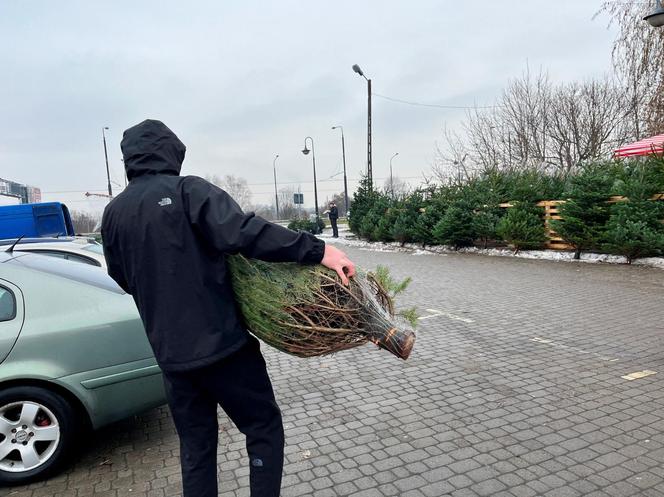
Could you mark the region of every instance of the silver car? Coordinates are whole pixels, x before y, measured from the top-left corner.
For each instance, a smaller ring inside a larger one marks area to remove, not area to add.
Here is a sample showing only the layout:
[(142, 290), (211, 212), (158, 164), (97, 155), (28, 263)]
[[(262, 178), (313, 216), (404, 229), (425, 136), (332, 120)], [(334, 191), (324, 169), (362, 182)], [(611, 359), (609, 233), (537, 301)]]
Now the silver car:
[(0, 255), (0, 484), (18, 484), (45, 477), (62, 468), (82, 433), (133, 415), (165, 403), (162, 379), (132, 298), (121, 290), (102, 268), (93, 263), (81, 264), (55, 257), (16, 251), (9, 253), (2, 251)]

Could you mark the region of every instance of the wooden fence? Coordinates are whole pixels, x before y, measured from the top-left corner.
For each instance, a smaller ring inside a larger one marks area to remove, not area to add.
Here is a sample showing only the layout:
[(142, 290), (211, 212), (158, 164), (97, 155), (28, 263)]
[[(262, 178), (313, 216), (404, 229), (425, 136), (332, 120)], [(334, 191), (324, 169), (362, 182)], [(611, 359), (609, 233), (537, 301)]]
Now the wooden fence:
[[(547, 236), (547, 240), (544, 245), (546, 249), (563, 250), (572, 250), (574, 247), (566, 242), (550, 227), (550, 220), (558, 220), (562, 219), (559, 213), (559, 206), (565, 202), (565, 200), (547, 200), (536, 203), (536, 206), (544, 208), (544, 214), (543, 219)], [(609, 198), (608, 203), (614, 203), (628, 200), (622, 196), (613, 196)], [(660, 200), (664, 201), (664, 193), (653, 195), (652, 200)], [(501, 203), (500, 208), (508, 208), (514, 205), (510, 203)]]
[[(563, 200), (547, 200), (536, 203), (536, 206), (544, 208), (544, 214), (543, 218), (547, 239), (544, 245), (546, 249), (565, 250), (570, 250), (574, 248), (571, 245), (567, 243), (551, 228), (550, 223), (551, 220), (558, 220), (562, 219), (558, 209), (559, 205), (566, 202)], [(503, 203), (499, 205), (502, 208), (508, 208), (514, 205), (510, 203)]]

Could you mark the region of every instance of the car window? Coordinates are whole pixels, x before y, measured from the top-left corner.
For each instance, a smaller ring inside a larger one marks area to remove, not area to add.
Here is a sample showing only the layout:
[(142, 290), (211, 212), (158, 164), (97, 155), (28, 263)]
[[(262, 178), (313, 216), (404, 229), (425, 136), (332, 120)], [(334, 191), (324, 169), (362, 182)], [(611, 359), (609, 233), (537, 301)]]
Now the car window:
[(16, 303), (14, 295), (11, 291), (5, 288), (0, 286), (0, 322), (4, 321), (8, 321), (14, 319), (16, 315)]
[(92, 258), (68, 252), (57, 250), (45, 250), (39, 249), (37, 250), (30, 250), (30, 252), (51, 257), (55, 257), (65, 259), (79, 263), (84, 263), (86, 264), (100, 267), (101, 263)]
[(103, 269), (85, 264), (77, 264), (51, 257), (42, 257), (38, 255), (32, 255), (24, 252), (25, 255), (18, 256), (6, 262), (7, 263), (19, 265), (31, 269), (51, 274), (120, 294), (125, 293)]
[(66, 259), (66, 254), (62, 252), (57, 251), (45, 250), (33, 250), (30, 252), (38, 253), (41, 255), (47, 255), (51, 257), (55, 257), (59, 258)]
[(78, 255), (76, 254), (68, 253), (67, 252), (66, 257), (68, 260), (100, 267), (101, 265), (99, 262), (93, 259), (83, 256)]
[(81, 248), (84, 250), (92, 252), (101, 255), (103, 255), (103, 246), (99, 244), (91, 244)]

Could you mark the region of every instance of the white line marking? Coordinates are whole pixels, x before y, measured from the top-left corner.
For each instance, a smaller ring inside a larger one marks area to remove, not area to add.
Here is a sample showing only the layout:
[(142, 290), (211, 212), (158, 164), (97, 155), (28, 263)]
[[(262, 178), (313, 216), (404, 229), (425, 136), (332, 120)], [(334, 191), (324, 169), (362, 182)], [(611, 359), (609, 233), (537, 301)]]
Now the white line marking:
[(621, 377), (621, 378), (626, 380), (631, 381), (649, 376), (653, 375), (658, 373), (656, 371), (646, 370), (642, 370), (644, 371), (635, 372), (622, 376)]
[(432, 318), (438, 317), (441, 315), (439, 314), (432, 314), (430, 315), (422, 316), (418, 317), (418, 320), (426, 320)]
[(466, 323), (474, 323), (474, 320), (458, 316), (451, 313), (434, 309), (425, 309), (433, 314), (419, 317), (418, 320), (423, 320), (441, 316), (446, 317), (450, 319), (460, 321)]
[(567, 345), (548, 339), (537, 337), (533, 337), (535, 338), (530, 338), (530, 341), (546, 345), (549, 345), (556, 348), (568, 350), (581, 354), (589, 354), (594, 356), (604, 361), (611, 362), (615, 362), (619, 360), (618, 358), (613, 358), (601, 355), (593, 352), (578, 348)]

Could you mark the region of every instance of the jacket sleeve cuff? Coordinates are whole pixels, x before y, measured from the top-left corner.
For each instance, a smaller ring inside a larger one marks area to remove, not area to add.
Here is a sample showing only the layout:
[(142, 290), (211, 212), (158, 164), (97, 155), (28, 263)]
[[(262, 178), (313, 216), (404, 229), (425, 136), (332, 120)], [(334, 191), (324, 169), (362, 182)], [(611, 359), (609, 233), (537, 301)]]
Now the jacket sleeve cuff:
[(319, 264), (322, 260), (324, 255), (325, 249), (325, 242), (312, 235), (309, 235), (311, 239), (312, 243), (311, 247), (304, 255), (301, 262), (311, 264)]

